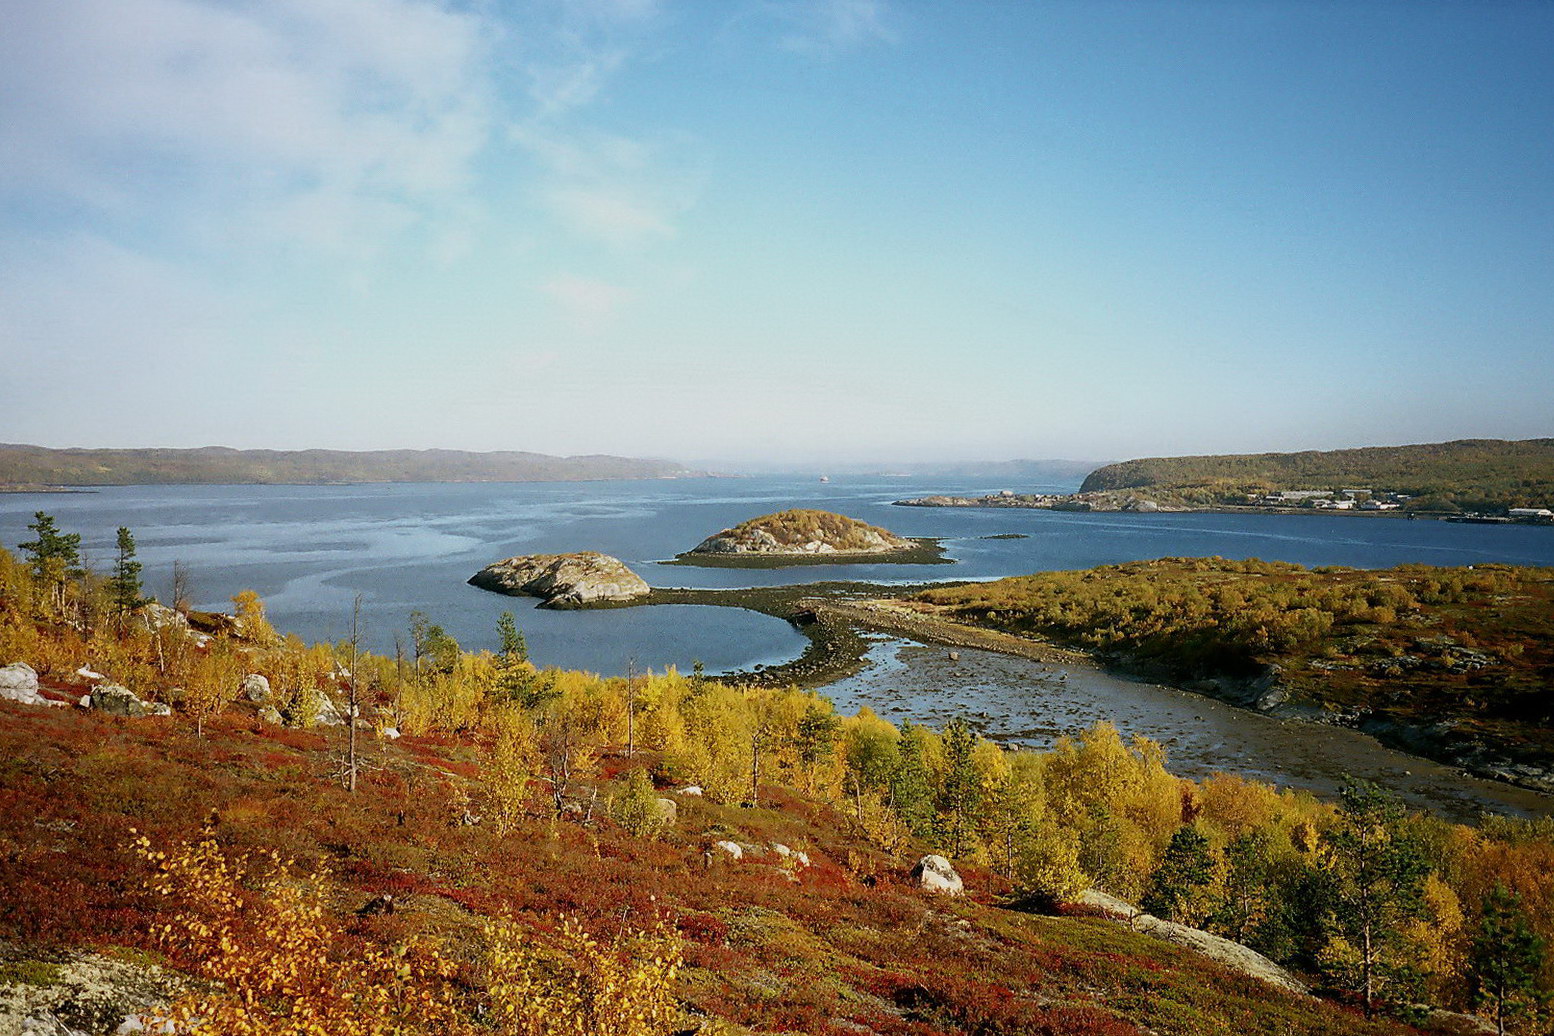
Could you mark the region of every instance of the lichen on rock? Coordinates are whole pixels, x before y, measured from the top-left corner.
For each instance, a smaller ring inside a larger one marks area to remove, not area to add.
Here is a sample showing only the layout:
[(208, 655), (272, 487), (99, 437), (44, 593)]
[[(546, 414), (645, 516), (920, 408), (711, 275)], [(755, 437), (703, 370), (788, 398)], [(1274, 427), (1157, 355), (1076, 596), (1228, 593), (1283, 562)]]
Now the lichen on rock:
[(534, 596), (542, 599), (541, 608), (573, 608), (601, 602), (623, 602), (647, 595), (651, 591), (649, 585), (618, 559), (598, 552), (587, 551), (567, 554), (516, 556), (487, 566), (468, 580), (471, 585), (498, 593)]
[(911, 549), (915, 544), (884, 529), (843, 515), (817, 510), (795, 509), (751, 519), (709, 537), (692, 550), (690, 554), (764, 554), (771, 555), (876, 554)]

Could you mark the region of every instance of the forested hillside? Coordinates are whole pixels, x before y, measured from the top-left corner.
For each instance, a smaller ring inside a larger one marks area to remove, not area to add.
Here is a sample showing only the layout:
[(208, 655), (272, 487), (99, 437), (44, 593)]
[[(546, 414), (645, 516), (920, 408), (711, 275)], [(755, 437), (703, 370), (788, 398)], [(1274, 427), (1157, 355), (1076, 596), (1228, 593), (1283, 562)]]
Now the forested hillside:
[(1326, 489), (1363, 488), (1409, 494), (1416, 498), (1414, 507), (1475, 510), (1554, 505), (1554, 439), (1516, 440), (1465, 440), (1433, 444), (1292, 453), (1147, 458), (1107, 465), (1092, 472), (1084, 481), (1080, 492), (1132, 489), (1198, 491), (1198, 495), (1239, 502), (1248, 494), (1283, 489)]
[(482, 481), (558, 481), (660, 477), (690, 474), (673, 461), (595, 455), (568, 457), (513, 451), (479, 453), (449, 450), (393, 450), (360, 452), (324, 450), (282, 451), (207, 447), (192, 449), (55, 449), (28, 445), (0, 444), (0, 484), (89, 486), (168, 483), (227, 484)]

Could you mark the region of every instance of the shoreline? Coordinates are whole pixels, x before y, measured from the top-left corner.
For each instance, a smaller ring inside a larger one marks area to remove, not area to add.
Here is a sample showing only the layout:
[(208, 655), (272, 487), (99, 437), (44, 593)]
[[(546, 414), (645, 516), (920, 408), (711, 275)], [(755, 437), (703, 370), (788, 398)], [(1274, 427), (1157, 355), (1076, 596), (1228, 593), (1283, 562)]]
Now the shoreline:
[[(1183, 682), (1142, 667), (1129, 665), (1125, 659), (1109, 658), (1035, 639), (986, 629), (905, 607), (893, 598), (841, 601), (816, 599), (808, 602), (815, 610), (864, 627), (918, 641), (988, 651), (1050, 663), (1085, 666), (1124, 679), (1143, 680), (1221, 702), (1248, 711), (1317, 726), (1336, 726), (1366, 734), (1388, 748), (1452, 767), (1475, 776), (1546, 794), (1554, 794), (1554, 761), (1546, 758), (1503, 765), (1474, 756), (1472, 743), (1450, 744), (1440, 741), (1431, 729), (1379, 715), (1353, 717), (1323, 711), (1315, 707), (1285, 704), (1280, 697), (1270, 707), (1260, 707), (1268, 691), (1278, 686), (1266, 676), (1260, 681), (1212, 681), (1213, 691), (1197, 681)], [(1486, 751), (1490, 746), (1479, 743), (1476, 747)]]
[(933, 497), (893, 500), (890, 505), (928, 509), (973, 510), (1029, 510), (1079, 514), (1200, 514), (1351, 517), (1399, 520), (1421, 520), (1501, 525), (1554, 527), (1554, 520), (1436, 511), (1429, 512), (1392, 510), (1386, 511), (1220, 504), (1211, 506), (1163, 504), (1148, 509), (1125, 506), (1079, 506), (1009, 500), (993, 497), (943, 497), (944, 502), (926, 502)]
[(819, 565), (872, 564), (915, 565), (949, 565), (957, 562), (945, 556), (945, 537), (909, 537), (914, 546), (882, 551), (860, 552), (796, 553), (699, 553), (688, 551), (677, 555), (672, 559), (653, 562), (658, 565), (737, 569), (770, 569)]
[(742, 608), (789, 621), (807, 640), (799, 656), (785, 663), (717, 674), (721, 679), (762, 687), (791, 685), (814, 691), (863, 671), (872, 644), (860, 631), (873, 631), (925, 644), (986, 651), (1053, 665), (1091, 669), (1120, 679), (1153, 683), (1255, 713), (1318, 727), (1331, 726), (1360, 732), (1391, 749), (1478, 777), (1544, 794), (1554, 794), (1554, 760), (1506, 764), (1481, 757), (1491, 747), (1482, 743), (1442, 743), (1429, 729), (1382, 716), (1351, 716), (1284, 702), (1278, 695), (1270, 706), (1260, 707), (1274, 683), (1266, 677), (1261, 681), (1185, 682), (1128, 662), (1049, 642), (974, 626), (904, 606), (899, 598), (946, 583), (893, 586), (863, 582), (835, 582), (738, 589), (655, 588), (648, 596), (627, 602), (594, 604), (589, 607), (634, 607), (661, 604), (686, 604)]

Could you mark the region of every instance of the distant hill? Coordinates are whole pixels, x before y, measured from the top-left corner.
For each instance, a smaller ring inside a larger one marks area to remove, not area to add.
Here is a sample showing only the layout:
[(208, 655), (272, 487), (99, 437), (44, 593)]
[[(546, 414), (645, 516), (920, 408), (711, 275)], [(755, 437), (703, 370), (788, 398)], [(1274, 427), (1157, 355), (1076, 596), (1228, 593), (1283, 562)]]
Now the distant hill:
[(334, 451), (330, 450), (276, 451), (206, 447), (190, 449), (56, 449), (29, 445), (0, 444), (0, 484), (37, 484), (78, 486), (148, 484), (272, 484), (392, 482), (567, 481), (683, 476), (693, 474), (674, 461), (595, 455), (564, 457), (518, 451), (480, 452), (437, 450)]
[(1404, 493), (1418, 498), (1415, 505), (1478, 510), (1554, 505), (1554, 439), (1515, 440), (1461, 440), (1445, 443), (1290, 453), (1147, 458), (1106, 465), (1087, 475), (1081, 492), (1134, 489), (1230, 496), (1259, 490), (1366, 488)]

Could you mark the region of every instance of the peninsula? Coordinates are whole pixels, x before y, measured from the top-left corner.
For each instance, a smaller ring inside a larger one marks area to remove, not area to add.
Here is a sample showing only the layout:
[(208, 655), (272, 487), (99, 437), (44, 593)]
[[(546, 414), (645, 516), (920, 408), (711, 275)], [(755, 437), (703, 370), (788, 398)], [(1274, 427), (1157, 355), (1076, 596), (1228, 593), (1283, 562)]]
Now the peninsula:
[(897, 505), (928, 507), (994, 507), (1084, 511), (1213, 511), (1255, 509), (1280, 511), (1325, 512), (1538, 523), (1554, 522), (1554, 439), (1516, 440), (1463, 440), (1433, 444), (1292, 453), (1147, 458), (1106, 465), (1091, 472), (1074, 494), (1002, 492), (974, 497), (937, 495), (895, 501)]

